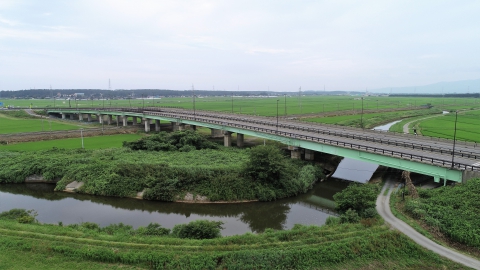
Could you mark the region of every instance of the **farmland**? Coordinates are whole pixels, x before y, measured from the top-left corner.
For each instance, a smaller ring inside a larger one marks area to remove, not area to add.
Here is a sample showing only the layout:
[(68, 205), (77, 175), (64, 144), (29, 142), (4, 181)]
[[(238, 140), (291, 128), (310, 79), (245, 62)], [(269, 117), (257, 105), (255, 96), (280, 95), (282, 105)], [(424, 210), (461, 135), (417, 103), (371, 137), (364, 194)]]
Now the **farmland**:
[[(68, 139), (63, 139), (43, 141), (29, 142), (20, 143), (5, 145), (0, 145), (0, 150), (21, 151), (32, 151), (45, 150), (55, 148), (72, 149), (76, 149), (81, 148), (82, 144), (81, 138), (70, 138)], [(123, 141), (133, 141), (138, 139), (143, 136), (140, 134), (122, 134), (118, 135), (110, 135), (90, 137), (83, 137), (84, 149), (95, 149), (116, 148), (121, 147)]]

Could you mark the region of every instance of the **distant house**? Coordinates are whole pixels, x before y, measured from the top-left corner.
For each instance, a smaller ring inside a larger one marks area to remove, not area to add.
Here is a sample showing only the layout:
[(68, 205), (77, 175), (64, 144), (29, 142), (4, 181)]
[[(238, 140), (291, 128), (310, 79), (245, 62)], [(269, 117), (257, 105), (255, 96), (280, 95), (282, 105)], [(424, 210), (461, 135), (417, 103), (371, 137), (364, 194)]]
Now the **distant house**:
[(80, 97), (78, 96), (84, 97), (85, 94), (83, 93), (74, 93), (75, 98), (76, 97)]

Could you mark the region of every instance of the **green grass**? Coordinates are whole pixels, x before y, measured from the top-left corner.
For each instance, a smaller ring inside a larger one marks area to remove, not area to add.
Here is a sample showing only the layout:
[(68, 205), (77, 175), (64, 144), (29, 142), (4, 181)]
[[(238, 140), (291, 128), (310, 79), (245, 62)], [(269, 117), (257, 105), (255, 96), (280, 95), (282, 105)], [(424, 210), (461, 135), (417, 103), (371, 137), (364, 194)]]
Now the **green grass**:
[(47, 119), (19, 118), (13, 117), (0, 113), (0, 134), (18, 133), (29, 132), (51, 131), (64, 130), (70, 130), (79, 129), (80, 124), (74, 123), (69, 123), (54, 121)]
[[(210, 110), (228, 112), (232, 112), (232, 104), (233, 102), (233, 113), (254, 114), (268, 116), (276, 116), (277, 110), (277, 99), (278, 101), (278, 111), (279, 115), (292, 115), (331, 112), (338, 111), (361, 110), (362, 106), (362, 101), (359, 96), (303, 96), (299, 98), (298, 93), (293, 93), (288, 97), (281, 96), (277, 97), (265, 98), (242, 97), (234, 96), (232, 101), (232, 96), (197, 98), (195, 104), (196, 109), (201, 110)], [(478, 99), (414, 97), (373, 97), (364, 97), (363, 104), (363, 110), (369, 110), (413, 107), (428, 104), (447, 110), (476, 107), (480, 107)], [(88, 100), (81, 100), (77, 101), (78, 105), (71, 101), (71, 108), (76, 108), (97, 107), (102, 108), (117, 107), (170, 106), (193, 109), (193, 101), (191, 97), (185, 97), (183, 98), (166, 98), (151, 100), (113, 100), (109, 101), (95, 100), (93, 102)], [(28, 100), (2, 100), (6, 105), (10, 105), (27, 107), (31, 105), (33, 108), (38, 107), (54, 107), (54, 100)], [(69, 106), (68, 100), (56, 100), (55, 107), (61, 107), (65, 108)]]
[[(77, 149), (81, 148), (81, 138), (70, 138), (68, 139), (60, 139), (56, 140), (42, 141), (19, 143), (7, 145), (0, 145), (0, 150), (21, 151), (34, 151), (51, 149), (55, 147), (57, 148), (72, 149)], [(84, 137), (84, 149), (102, 149), (116, 147), (122, 147), (122, 141), (134, 141), (144, 136), (141, 134), (123, 134), (119, 135), (110, 135), (90, 137)]]
[[(438, 117), (421, 121), (419, 122), (418, 128), (423, 135), (442, 138), (453, 139), (455, 128), (455, 113), (451, 113)], [(478, 142), (480, 139), (480, 111), (476, 110), (472, 111), (459, 112), (457, 116), (456, 137), (457, 140), (470, 141), (474, 141)]]
[[(206, 240), (181, 239), (170, 236), (144, 236), (123, 230), (115, 230), (109, 233), (87, 226), (63, 227), (54, 225), (22, 224), (15, 221), (0, 220), (0, 267), (14, 269), (24, 268), (37, 269), (83, 269), (116, 268), (127, 269), (134, 267), (153, 269), (322, 269), (355, 269), (367, 267), (397, 269), (468, 269), (422, 248), (400, 233), (381, 225), (344, 224), (318, 227), (314, 226), (295, 226), (292, 230), (284, 231), (265, 230), (265, 233), (239, 235)], [(72, 268), (67, 265), (72, 260)]]
[(423, 109), (421, 110), (415, 110), (401, 111), (391, 112), (373, 113), (363, 114), (363, 118), (359, 112), (353, 115), (347, 115), (326, 117), (322, 117), (308, 118), (303, 120), (314, 122), (346, 126), (361, 127), (362, 120), (365, 128), (372, 128), (379, 125), (390, 122), (400, 119), (405, 118), (416, 116), (423, 116), (440, 113), (441, 111), (437, 109)]

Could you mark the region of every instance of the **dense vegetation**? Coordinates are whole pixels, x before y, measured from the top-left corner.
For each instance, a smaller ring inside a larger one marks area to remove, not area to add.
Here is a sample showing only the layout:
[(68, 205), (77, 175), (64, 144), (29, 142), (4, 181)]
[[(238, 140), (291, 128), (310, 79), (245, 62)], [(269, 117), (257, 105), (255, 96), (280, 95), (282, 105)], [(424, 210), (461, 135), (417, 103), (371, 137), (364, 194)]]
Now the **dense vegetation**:
[[(179, 132), (175, 134), (162, 133), (152, 136), (153, 140), (141, 140), (140, 145), (149, 145), (153, 141), (172, 151), (157, 151), (132, 150), (128, 148), (99, 150), (74, 150), (56, 149), (32, 152), (0, 152), (0, 158), (4, 161), (0, 171), (0, 182), (6, 183), (11, 182), (15, 183), (24, 182), (25, 178), (31, 175), (42, 175), (46, 181), (58, 180), (56, 190), (64, 190), (67, 184), (74, 181), (85, 182), (76, 192), (109, 196), (134, 197), (140, 192), (144, 191), (143, 198), (150, 200), (175, 201), (182, 200), (188, 193), (207, 197), (211, 201), (257, 200), (268, 201), (291, 196), (302, 193), (311, 188), (316, 179), (322, 177), (321, 169), (298, 160), (292, 160), (283, 155), (280, 149), (272, 146), (261, 146), (251, 149), (223, 148), (194, 150), (201, 146), (211, 146), (210, 142), (194, 138), (201, 135), (190, 132)], [(266, 160), (255, 172), (260, 175), (251, 174), (251, 164), (258, 165), (257, 160)], [(275, 165), (278, 174), (268, 174)], [(263, 177), (262, 169), (272, 178)], [(156, 150), (157, 146), (151, 148)]]
[(177, 151), (186, 152), (194, 150), (209, 149), (217, 149), (218, 145), (208, 140), (200, 134), (194, 131), (190, 131), (186, 131), (169, 133), (163, 132), (139, 139), (139, 140), (131, 142), (124, 142), (122, 146), (135, 150), (162, 151)]
[[(200, 240), (188, 238), (180, 238), (165, 231), (154, 224), (134, 230), (129, 225), (115, 224), (102, 228), (93, 223), (85, 223), (66, 226), (47, 224), (40, 224), (36, 222), (20, 223), (7, 213), (10, 219), (0, 219), (0, 268), (22, 268), (49, 269), (61, 267), (72, 269), (127, 268), (136, 267), (154, 269), (317, 269), (397, 268), (402, 269), (466, 269), (454, 263), (421, 248), (412, 241), (401, 234), (377, 223), (371, 224), (338, 224), (322, 227), (297, 225), (290, 231), (275, 231), (270, 229), (259, 235), (249, 233), (235, 236)], [(196, 225), (190, 232), (198, 231), (202, 226)], [(23, 255), (21, 260), (17, 260), (19, 255)], [(68, 266), (61, 262), (67, 260)]]
[(480, 202), (479, 198), (480, 190), (480, 179), (469, 180), (466, 184), (457, 185), (453, 187), (447, 186), (434, 189), (421, 189), (418, 191), (420, 198), (416, 199), (407, 198), (404, 207), (405, 212), (411, 216), (424, 222), (434, 230), (438, 230), (452, 240), (474, 247), (480, 248)]

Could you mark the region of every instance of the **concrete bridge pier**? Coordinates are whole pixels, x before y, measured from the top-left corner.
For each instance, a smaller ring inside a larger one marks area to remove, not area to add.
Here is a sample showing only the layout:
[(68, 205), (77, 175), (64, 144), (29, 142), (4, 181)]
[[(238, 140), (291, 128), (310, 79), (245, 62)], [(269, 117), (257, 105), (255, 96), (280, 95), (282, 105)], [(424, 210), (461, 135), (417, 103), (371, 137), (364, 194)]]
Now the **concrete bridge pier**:
[(132, 117), (133, 120), (132, 125), (134, 125), (134, 126), (138, 124), (137, 119), (137, 117), (135, 116)]
[(244, 134), (237, 133), (237, 147), (241, 148), (244, 147)]
[(313, 161), (314, 159), (314, 152), (313, 150), (305, 149), (305, 155), (304, 159), (308, 161)]
[(176, 122), (171, 122), (172, 126), (172, 131), (181, 131), (185, 130), (185, 124)]
[(190, 125), (191, 129), (191, 130), (196, 131), (197, 127), (196, 125)]
[(62, 119), (66, 119), (66, 114), (65, 113), (61, 113), (61, 117)]
[(75, 118), (75, 114), (70, 114), (69, 116), (70, 120), (75, 120), (76, 116)]
[(111, 125), (112, 123), (112, 115), (107, 115), (107, 125)]
[(87, 118), (87, 122), (92, 122), (92, 115), (90, 114), (86, 114)]
[(78, 116), (79, 119), (77, 120), (82, 121), (84, 120), (84, 114), (80, 113)]
[(127, 126), (128, 124), (128, 116), (124, 116), (122, 117), (123, 125), (123, 126)]
[(150, 119), (146, 118), (143, 119), (145, 128), (145, 132), (150, 132)]
[(156, 132), (160, 132), (160, 120), (155, 120), (155, 130)]
[(104, 123), (103, 115), (99, 114), (98, 113), (97, 118), (99, 123), (102, 124)]
[(225, 147), (229, 147), (231, 146), (232, 138), (231, 134), (232, 134), (231, 132), (227, 131), (225, 131), (224, 134), (224, 145)]
[(223, 133), (222, 130), (218, 129), (213, 129), (212, 127), (211, 132), (211, 137), (214, 138), (218, 138), (223, 137)]
[(301, 159), (301, 148), (293, 146), (288, 146), (288, 148), (291, 152), (291, 158), (294, 159)]

